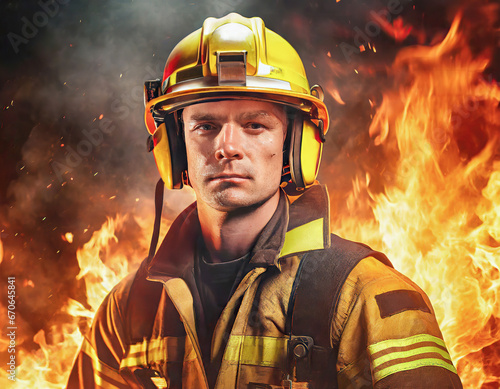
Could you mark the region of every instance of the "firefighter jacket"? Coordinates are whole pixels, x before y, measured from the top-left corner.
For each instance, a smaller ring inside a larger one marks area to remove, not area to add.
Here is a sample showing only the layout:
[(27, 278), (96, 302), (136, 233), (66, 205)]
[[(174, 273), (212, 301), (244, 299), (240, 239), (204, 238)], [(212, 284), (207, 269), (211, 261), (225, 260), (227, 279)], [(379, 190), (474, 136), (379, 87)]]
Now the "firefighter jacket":
[[(181, 213), (174, 222), (153, 259), (142, 263), (137, 272), (128, 276), (109, 293), (96, 314), (92, 327), (85, 337), (69, 378), (68, 388), (156, 388), (209, 388), (198, 336), (204, 331), (204, 316), (193, 273), (194, 247), (200, 228), (194, 203)], [(212, 338), (210, 364), (216, 375), (215, 388), (307, 388), (309, 384), (296, 382), (296, 376), (285, 377), (289, 338), (285, 331), (290, 296), (296, 272), (306, 252), (321, 252), (329, 256), (330, 245), (328, 196), (324, 187), (314, 186), (293, 202), (283, 192), (276, 211), (260, 235), (251, 253), (252, 268), (243, 278), (230, 298), (217, 323)], [(361, 260), (349, 274), (341, 290), (335, 313), (316, 313), (311, 306), (311, 325), (327, 319), (331, 342), (338, 350), (337, 359), (329, 369), (336, 373), (336, 382), (327, 382), (315, 387), (337, 388), (460, 388), (461, 384), (444, 343), (430, 301), (423, 291), (410, 280), (374, 257), (370, 256)]]

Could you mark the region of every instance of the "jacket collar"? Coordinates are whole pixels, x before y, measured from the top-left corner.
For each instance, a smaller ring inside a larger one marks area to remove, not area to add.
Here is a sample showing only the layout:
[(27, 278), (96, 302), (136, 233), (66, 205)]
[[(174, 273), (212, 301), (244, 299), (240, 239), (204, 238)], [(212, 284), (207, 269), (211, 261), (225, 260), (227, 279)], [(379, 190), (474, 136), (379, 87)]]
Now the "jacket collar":
[(329, 196), (326, 186), (318, 184), (308, 189), (290, 205), (289, 214), (289, 220), (283, 244), (280, 249), (279, 257), (285, 257), (290, 255), (294, 255), (308, 251), (329, 248), (331, 244), (330, 235), (330, 217)]
[(189, 206), (175, 219), (148, 267), (148, 274), (153, 277), (160, 276), (182, 277), (193, 268), (195, 248), (197, 236), (201, 233), (196, 206), (196, 201)]
[[(279, 268), (279, 259), (312, 250), (321, 249), (330, 247), (329, 212), (329, 199), (326, 187), (322, 185), (313, 185), (297, 198), (288, 197), (282, 190), (280, 194), (280, 198), (277, 209), (259, 236), (252, 250), (250, 263), (256, 266), (269, 266), (273, 265)], [(148, 273), (152, 276), (184, 277), (193, 268), (196, 240), (201, 232), (195, 202), (186, 208), (174, 221), (148, 268)]]

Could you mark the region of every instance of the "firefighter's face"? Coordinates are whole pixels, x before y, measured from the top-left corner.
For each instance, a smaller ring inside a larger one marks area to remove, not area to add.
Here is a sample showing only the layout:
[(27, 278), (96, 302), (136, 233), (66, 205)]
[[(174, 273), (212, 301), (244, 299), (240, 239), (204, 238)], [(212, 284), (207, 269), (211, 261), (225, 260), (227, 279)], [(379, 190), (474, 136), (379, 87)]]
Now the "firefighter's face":
[(283, 154), (282, 150), (287, 126), (286, 115), (283, 108), (276, 104), (253, 100), (222, 100), (224, 101), (195, 104), (184, 109), (183, 116), (189, 180), (199, 200), (218, 210), (227, 211), (263, 204), (278, 192), (281, 177)]

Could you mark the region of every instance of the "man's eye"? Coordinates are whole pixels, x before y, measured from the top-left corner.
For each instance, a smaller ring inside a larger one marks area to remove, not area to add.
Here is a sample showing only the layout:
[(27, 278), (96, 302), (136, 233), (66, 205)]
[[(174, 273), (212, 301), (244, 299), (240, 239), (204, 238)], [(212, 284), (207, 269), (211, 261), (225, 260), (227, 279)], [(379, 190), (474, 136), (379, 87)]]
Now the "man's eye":
[(211, 124), (201, 124), (197, 126), (196, 125), (195, 130), (205, 131), (211, 131), (215, 129), (215, 128), (216, 127)]
[(259, 123), (250, 123), (246, 126), (249, 128), (253, 130), (257, 130), (265, 128), (265, 126), (263, 124)]

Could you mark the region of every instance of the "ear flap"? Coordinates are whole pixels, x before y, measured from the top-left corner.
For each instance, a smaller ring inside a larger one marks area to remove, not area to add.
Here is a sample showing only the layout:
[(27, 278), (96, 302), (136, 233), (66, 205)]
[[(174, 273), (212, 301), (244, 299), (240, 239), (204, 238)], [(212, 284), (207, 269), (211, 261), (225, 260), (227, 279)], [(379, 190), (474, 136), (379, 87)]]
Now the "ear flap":
[(177, 111), (173, 113), (165, 116), (164, 122), (158, 126), (153, 136), (154, 147), (153, 151), (158, 169), (167, 189), (181, 189), (183, 186), (185, 171), (187, 171), (187, 162), (185, 145), (180, 133)]
[(318, 173), (321, 160), (323, 144), (320, 133), (321, 129), (313, 123), (310, 119), (305, 117), (302, 113), (298, 112), (295, 117), (292, 126), (292, 136), (290, 146), (290, 155), (289, 157), (292, 179), (297, 188), (304, 189), (314, 183)]

